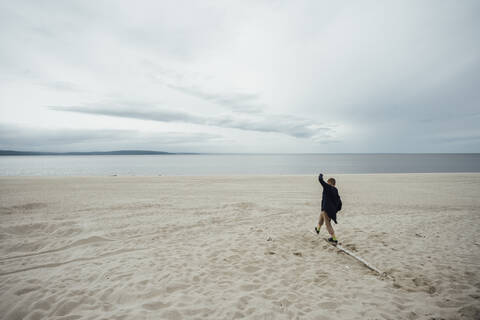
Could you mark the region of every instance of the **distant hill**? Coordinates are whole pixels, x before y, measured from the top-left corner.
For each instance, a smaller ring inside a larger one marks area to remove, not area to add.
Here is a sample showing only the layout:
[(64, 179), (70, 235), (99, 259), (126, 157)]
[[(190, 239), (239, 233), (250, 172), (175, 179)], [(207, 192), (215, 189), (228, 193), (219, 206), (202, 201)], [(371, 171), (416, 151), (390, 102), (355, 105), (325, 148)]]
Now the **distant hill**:
[(44, 152), (24, 151), (4, 150), (0, 150), (0, 156), (30, 156), (53, 155), (162, 155), (179, 154), (177, 153), (172, 153), (160, 151), (140, 150), (128, 150), (106, 151), (79, 152), (62, 152), (64, 153), (56, 152)]

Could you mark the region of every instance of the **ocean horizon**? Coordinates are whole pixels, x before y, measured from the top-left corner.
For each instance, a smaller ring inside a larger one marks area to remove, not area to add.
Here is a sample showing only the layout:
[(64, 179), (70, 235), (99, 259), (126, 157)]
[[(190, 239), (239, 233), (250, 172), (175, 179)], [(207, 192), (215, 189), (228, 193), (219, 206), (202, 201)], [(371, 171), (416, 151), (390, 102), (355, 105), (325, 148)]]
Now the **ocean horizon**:
[(134, 155), (32, 155), (4, 156), (0, 157), (0, 176), (95, 176), (116, 175), (139, 176), (176, 175), (198, 175), (287, 174), (315, 174), (322, 172), (334, 174), (351, 173), (417, 173), (480, 172), (480, 153), (334, 153), (325, 154), (311, 153), (262, 153), (208, 153), (186, 154)]

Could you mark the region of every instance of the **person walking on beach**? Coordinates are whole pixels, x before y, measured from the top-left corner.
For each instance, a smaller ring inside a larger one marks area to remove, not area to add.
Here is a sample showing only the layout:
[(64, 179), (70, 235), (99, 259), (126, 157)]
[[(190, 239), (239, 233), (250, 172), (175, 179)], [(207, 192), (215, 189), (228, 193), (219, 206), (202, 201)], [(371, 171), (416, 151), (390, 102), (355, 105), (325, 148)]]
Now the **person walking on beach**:
[(321, 213), (319, 219), (318, 226), (314, 228), (318, 235), (321, 227), (325, 221), (325, 223), (327, 230), (331, 237), (327, 240), (336, 245), (338, 241), (335, 235), (334, 230), (331, 224), (332, 219), (337, 225), (336, 213), (341, 210), (342, 206), (342, 202), (337, 189), (335, 186), (336, 182), (334, 178), (329, 178), (326, 183), (323, 179), (323, 174), (319, 174), (319, 181), (323, 188), (321, 208)]

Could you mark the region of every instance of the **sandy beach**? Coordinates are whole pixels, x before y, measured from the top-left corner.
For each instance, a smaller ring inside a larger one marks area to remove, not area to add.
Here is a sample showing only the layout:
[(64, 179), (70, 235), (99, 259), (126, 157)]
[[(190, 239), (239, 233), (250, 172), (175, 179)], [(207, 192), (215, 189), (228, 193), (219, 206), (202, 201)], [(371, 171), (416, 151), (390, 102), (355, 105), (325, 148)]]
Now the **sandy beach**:
[(380, 276), (324, 241), (326, 229), (318, 236), (312, 233), (320, 211), (321, 187), (315, 176), (220, 176), (198, 177), (0, 177), (0, 319), (235, 319), (239, 318), (262, 319), (480, 319), (480, 174), (450, 174), (378, 174), (334, 175), (344, 205), (335, 228), (341, 245), (385, 273)]

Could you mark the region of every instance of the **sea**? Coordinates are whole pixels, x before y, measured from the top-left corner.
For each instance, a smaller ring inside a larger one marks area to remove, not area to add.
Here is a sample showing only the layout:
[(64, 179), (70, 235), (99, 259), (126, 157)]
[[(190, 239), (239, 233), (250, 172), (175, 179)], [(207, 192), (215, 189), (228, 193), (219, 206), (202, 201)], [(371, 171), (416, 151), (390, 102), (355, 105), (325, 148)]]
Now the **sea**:
[(79, 156), (75, 155), (33, 156), (0, 156), (0, 176), (110, 176), (114, 175), (125, 176), (198, 175), (304, 175), (317, 174), (321, 172), (330, 174), (337, 173), (359, 174), (364, 173), (428, 173), (451, 172), (480, 172), (480, 153), (458, 154), (447, 154), (178, 154), (156, 155), (93, 155)]

